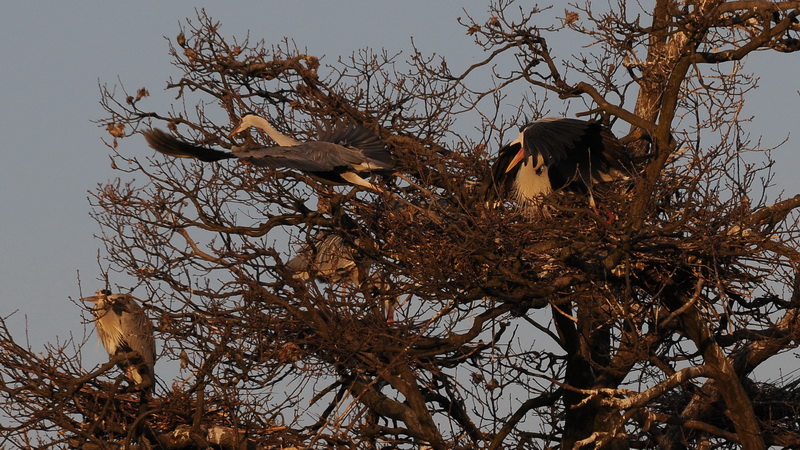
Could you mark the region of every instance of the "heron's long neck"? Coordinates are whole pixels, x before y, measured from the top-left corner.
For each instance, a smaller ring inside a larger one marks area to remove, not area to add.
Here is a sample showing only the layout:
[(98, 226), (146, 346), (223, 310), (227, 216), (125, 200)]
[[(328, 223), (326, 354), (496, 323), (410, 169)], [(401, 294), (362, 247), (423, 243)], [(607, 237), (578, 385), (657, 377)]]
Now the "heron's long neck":
[(294, 146), (299, 144), (298, 141), (288, 136), (286, 136), (277, 131), (266, 119), (255, 116), (251, 118), (252, 125), (265, 131), (269, 137), (273, 140), (280, 146)]

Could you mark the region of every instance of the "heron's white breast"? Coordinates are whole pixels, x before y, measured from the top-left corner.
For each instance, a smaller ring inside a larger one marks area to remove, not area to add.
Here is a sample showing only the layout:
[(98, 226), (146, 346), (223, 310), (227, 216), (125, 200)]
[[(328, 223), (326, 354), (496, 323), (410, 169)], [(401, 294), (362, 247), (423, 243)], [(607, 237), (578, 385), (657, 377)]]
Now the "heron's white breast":
[(552, 188), (548, 173), (548, 167), (544, 164), (544, 160), (541, 155), (537, 155), (537, 159), (534, 164), (531, 157), (526, 158), (521, 164), (514, 183), (514, 192), (518, 202), (523, 203), (539, 200), (544, 196), (552, 192)]
[(123, 332), (120, 317), (114, 312), (110, 306), (98, 304), (94, 310), (94, 314), (96, 318), (96, 325), (99, 337), (109, 355), (114, 355), (121, 344), (123, 339)]

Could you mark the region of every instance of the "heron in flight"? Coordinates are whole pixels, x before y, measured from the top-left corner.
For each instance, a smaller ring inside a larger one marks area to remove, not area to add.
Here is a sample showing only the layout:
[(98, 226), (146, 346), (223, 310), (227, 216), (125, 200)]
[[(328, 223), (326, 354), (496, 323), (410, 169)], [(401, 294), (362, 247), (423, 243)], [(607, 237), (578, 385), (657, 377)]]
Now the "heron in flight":
[(131, 294), (112, 294), (108, 289), (99, 289), (94, 296), (82, 298), (83, 301), (93, 303), (92, 312), (98, 335), (103, 345), (110, 357), (135, 351), (139, 356), (124, 361), (119, 364), (131, 381), (145, 392), (151, 392), (154, 385), (155, 346), (153, 326), (136, 299)]
[(625, 178), (632, 173), (632, 164), (621, 143), (609, 130), (600, 123), (561, 117), (548, 117), (533, 122), (523, 127), (517, 139), (501, 148), (492, 169), (494, 183), (508, 193), (529, 213), (540, 212), (543, 198), (555, 190), (565, 190), (589, 195), (589, 205), (596, 211), (596, 205), (592, 192), (596, 184)]
[(374, 172), (390, 172), (394, 165), (394, 161), (380, 138), (373, 133), (360, 126), (344, 124), (340, 122), (333, 125), (319, 126), (316, 141), (300, 142), (292, 138), (281, 134), (271, 126), (267, 120), (252, 114), (247, 114), (233, 130), (231, 136), (250, 127), (256, 127), (264, 130), (278, 146), (250, 148), (233, 147), (231, 152), (197, 146), (180, 140), (158, 129), (154, 129), (143, 133), (149, 145), (159, 152), (176, 157), (195, 158), (205, 162), (211, 162), (233, 158), (237, 158), (261, 167), (294, 169), (303, 172), (324, 183), (333, 185), (350, 184), (380, 191), (380, 188), (363, 178)]

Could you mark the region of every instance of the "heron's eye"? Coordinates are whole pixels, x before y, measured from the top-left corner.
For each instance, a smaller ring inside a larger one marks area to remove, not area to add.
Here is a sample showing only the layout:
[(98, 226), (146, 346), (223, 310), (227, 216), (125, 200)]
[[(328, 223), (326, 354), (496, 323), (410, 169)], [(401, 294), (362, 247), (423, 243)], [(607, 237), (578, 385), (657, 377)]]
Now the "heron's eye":
[(536, 175), (542, 175), (545, 169), (545, 165), (542, 165), (535, 170)]

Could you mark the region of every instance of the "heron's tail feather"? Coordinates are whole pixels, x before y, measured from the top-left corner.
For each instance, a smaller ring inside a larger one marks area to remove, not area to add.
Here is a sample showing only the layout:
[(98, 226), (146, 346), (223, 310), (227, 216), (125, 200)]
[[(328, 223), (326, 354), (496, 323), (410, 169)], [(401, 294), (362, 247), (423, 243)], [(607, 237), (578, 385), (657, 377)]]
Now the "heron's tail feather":
[(232, 153), (193, 145), (180, 140), (169, 134), (159, 129), (153, 129), (142, 133), (147, 141), (149, 146), (161, 153), (175, 157), (186, 158), (195, 158), (205, 162), (212, 162), (236, 157)]

